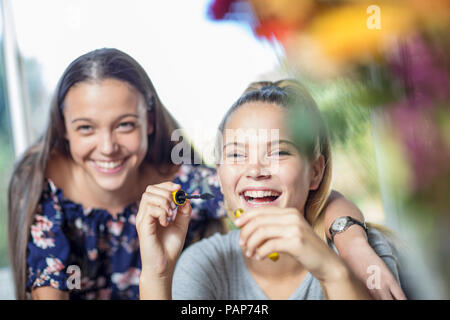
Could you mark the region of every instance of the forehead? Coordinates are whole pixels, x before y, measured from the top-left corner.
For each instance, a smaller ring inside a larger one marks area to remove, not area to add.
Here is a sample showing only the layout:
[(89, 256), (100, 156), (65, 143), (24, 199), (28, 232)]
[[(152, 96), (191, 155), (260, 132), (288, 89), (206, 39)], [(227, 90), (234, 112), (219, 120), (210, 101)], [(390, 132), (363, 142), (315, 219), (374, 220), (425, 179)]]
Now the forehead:
[(262, 142), (266, 140), (274, 140), (274, 138), (285, 139), (289, 138), (290, 134), (287, 123), (287, 117), (288, 113), (287, 109), (276, 104), (261, 102), (251, 102), (241, 106), (231, 114), (224, 129), (224, 140), (234, 139), (245, 140), (251, 139), (252, 137)]
[(107, 112), (137, 112), (142, 96), (136, 89), (124, 81), (109, 78), (99, 81), (87, 81), (78, 83), (69, 89), (64, 101), (64, 115), (76, 115), (80, 113), (87, 114), (95, 114)]

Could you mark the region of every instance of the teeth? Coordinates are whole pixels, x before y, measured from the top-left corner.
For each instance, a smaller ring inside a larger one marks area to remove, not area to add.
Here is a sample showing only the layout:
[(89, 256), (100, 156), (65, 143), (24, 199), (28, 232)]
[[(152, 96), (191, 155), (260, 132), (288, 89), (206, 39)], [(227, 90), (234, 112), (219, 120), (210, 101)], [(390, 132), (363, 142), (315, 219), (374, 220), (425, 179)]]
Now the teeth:
[(95, 161), (96, 165), (102, 168), (107, 169), (113, 169), (119, 166), (123, 163), (123, 160), (119, 160), (121, 161)]
[(271, 196), (279, 196), (280, 193), (275, 191), (245, 191), (244, 194), (244, 196), (254, 198), (259, 198)]

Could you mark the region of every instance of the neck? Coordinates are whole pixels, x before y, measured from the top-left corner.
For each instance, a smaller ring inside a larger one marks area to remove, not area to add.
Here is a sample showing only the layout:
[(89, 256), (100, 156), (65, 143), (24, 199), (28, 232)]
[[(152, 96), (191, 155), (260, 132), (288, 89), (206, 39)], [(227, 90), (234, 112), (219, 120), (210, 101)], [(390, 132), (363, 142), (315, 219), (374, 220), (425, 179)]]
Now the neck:
[(138, 172), (131, 173), (123, 185), (119, 188), (115, 190), (106, 190), (97, 185), (91, 176), (82, 171), (74, 172), (75, 189), (75, 194), (79, 195), (82, 200), (81, 202), (84, 206), (92, 208), (104, 208), (114, 216), (121, 212), (128, 205), (139, 200), (146, 187), (146, 179), (142, 179), (142, 177), (149, 177), (148, 173), (142, 171), (145, 171), (142, 165)]

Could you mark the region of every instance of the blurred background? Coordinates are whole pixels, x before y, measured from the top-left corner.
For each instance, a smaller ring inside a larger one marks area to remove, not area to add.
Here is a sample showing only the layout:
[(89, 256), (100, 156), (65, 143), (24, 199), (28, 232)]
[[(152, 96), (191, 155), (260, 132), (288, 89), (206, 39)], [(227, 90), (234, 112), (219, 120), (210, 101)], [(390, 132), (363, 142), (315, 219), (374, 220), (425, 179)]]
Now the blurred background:
[(6, 222), (6, 192), (13, 164), (29, 144), (37, 139), (46, 125), (50, 99), (59, 77), (71, 61), (89, 51), (103, 47), (115, 47), (133, 56), (147, 71), (163, 103), (185, 129), (191, 140), (207, 161), (212, 164), (214, 140), (217, 127), (223, 115), (251, 81), (280, 79), (285, 77), (298, 78), (309, 88), (328, 122), (333, 144), (334, 188), (356, 203), (368, 221), (385, 225), (396, 233), (404, 267), (404, 288), (409, 298), (428, 299), (450, 299), (450, 293), (450, 196), (450, 165), (449, 38), (446, 31), (450, 20), (450, 3), (446, 0), (396, 2), (395, 6), (388, 2), (291, 0), (162, 0), (158, 1), (122, 0), (0, 0), (0, 179), (4, 182), (0, 186), (0, 299), (13, 299), (12, 278), (9, 270)]

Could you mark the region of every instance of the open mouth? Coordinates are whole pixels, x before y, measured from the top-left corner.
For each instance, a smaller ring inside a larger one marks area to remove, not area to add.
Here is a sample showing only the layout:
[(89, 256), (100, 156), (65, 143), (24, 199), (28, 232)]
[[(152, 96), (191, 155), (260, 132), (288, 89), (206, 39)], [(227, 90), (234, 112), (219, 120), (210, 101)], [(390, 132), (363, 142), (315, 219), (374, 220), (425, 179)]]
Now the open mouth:
[(109, 161), (105, 161), (93, 160), (92, 162), (96, 169), (101, 172), (104, 173), (116, 173), (120, 171), (124, 165), (127, 159), (120, 159), (122, 160)]
[(242, 199), (250, 206), (254, 206), (272, 204), (280, 197), (281, 194), (282, 193), (274, 190), (244, 190), (244, 191), (240, 193), (241, 199)]

